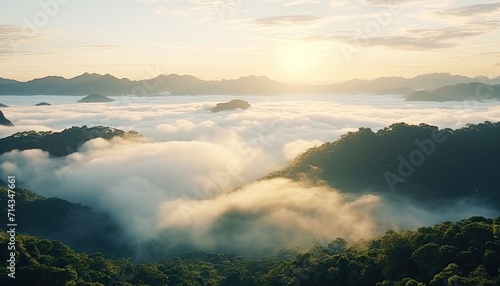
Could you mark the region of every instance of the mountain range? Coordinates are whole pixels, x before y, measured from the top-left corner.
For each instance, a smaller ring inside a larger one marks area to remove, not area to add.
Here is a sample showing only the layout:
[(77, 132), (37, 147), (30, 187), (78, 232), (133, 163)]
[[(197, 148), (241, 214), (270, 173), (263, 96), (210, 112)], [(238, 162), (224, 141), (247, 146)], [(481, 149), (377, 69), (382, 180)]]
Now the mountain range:
[(234, 95), (255, 94), (264, 95), (268, 94), (301, 93), (375, 93), (409, 95), (416, 90), (434, 90), (444, 86), (475, 82), (489, 85), (500, 84), (500, 77), (493, 78), (479, 77), (474, 78), (446, 73), (438, 73), (419, 75), (413, 78), (393, 77), (382, 77), (372, 80), (354, 79), (338, 83), (322, 85), (296, 84), (288, 84), (273, 80), (265, 76), (247, 76), (236, 79), (211, 81), (203, 80), (190, 75), (164, 74), (150, 79), (138, 80), (132, 80), (125, 78), (120, 79), (108, 74), (102, 75), (94, 73), (86, 73), (69, 79), (58, 76), (49, 76), (24, 82), (4, 78), (0, 78), (0, 95), (86, 95), (94, 93), (102, 94), (111, 96), (116, 95), (156, 95), (161, 94), (184, 95)]
[(424, 90), (416, 91), (407, 96), (406, 101), (440, 101), (438, 102), (451, 101), (476, 100), (480, 101), (492, 99), (500, 99), (500, 84), (493, 85), (476, 82), (470, 83), (461, 83), (454, 85), (450, 85), (432, 90)]

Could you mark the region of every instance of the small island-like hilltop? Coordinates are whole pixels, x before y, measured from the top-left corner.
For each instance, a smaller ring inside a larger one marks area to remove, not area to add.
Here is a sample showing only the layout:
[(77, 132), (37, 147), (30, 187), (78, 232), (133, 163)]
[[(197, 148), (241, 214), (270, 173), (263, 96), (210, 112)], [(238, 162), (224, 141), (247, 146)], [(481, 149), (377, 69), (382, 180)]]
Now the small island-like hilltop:
[(210, 110), (213, 112), (219, 112), (225, 110), (230, 110), (241, 109), (245, 110), (251, 107), (251, 105), (246, 101), (239, 99), (235, 99), (228, 102), (220, 103), (219, 103), (214, 107)]
[(112, 99), (100, 94), (90, 94), (78, 101), (78, 102), (83, 103), (87, 103), (104, 102), (111, 102), (116, 100)]

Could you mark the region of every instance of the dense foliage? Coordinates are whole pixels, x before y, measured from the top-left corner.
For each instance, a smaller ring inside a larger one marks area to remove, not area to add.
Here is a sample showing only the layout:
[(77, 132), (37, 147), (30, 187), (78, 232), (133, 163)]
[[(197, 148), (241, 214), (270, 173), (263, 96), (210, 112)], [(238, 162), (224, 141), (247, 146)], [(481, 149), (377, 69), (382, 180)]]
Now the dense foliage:
[[(285, 169), (274, 173), (266, 177), (287, 177), (300, 180), (322, 181), (345, 192), (366, 192), (408, 197), (415, 202), (432, 203), (441, 203), (440, 200), (461, 199), (496, 202), (500, 199), (500, 175), (500, 132), (500, 123), (486, 122), (478, 125), (470, 124), (458, 130), (444, 129), (439, 131), (437, 127), (424, 124), (418, 126), (398, 123), (374, 132), (368, 128), (361, 128), (356, 132), (350, 132), (344, 135), (340, 139), (309, 150), (298, 157)], [(491, 207), (498, 208), (498, 204), (491, 203)]]
[[(131, 246), (124, 244), (123, 234), (119, 227), (108, 215), (96, 211), (89, 207), (71, 203), (65, 200), (57, 198), (46, 198), (35, 194), (27, 190), (17, 188), (15, 197), (16, 203), (16, 209), (23, 210), (16, 213), (16, 221), (19, 226), (17, 231), (27, 233), (48, 239), (60, 241), (71, 246), (74, 250), (81, 251), (94, 252), (99, 251), (110, 257), (120, 257), (124, 255), (128, 257), (132, 256), (132, 251)], [(0, 208), (3, 214), (7, 213), (8, 199), (8, 193), (6, 188), (0, 188)], [(6, 230), (10, 229), (5, 224), (1, 224), (0, 229)]]
[[(500, 217), (495, 220), (479, 217), (472, 217), (458, 222), (444, 222), (433, 227), (423, 227), (414, 231), (390, 231), (376, 239), (349, 245), (342, 239), (337, 239), (324, 246), (317, 246), (304, 253), (291, 249), (285, 249), (272, 256), (256, 259), (250, 259), (227, 254), (212, 254), (201, 251), (151, 264), (134, 264), (127, 259), (113, 260), (105, 258), (102, 253), (77, 253), (62, 243), (22, 234), (16, 235), (16, 247), (17, 261), (15, 279), (9, 278), (5, 267), (0, 268), (0, 285), (7, 285), (152, 285), (294, 285), (368, 285), (389, 286), (456, 285), (473, 286), (500, 285)], [(7, 245), (8, 236), (3, 230), (0, 234), (0, 245)], [(0, 251), (0, 260), (6, 261), (9, 254), (5, 246)]]
[[(16, 208), (23, 210), (16, 213), (16, 221), (19, 225), (16, 236), (16, 279), (8, 278), (8, 268), (0, 267), (0, 285), (259, 285), (357, 285), (397, 286), (450, 285), (500, 285), (500, 218), (492, 219), (473, 217), (457, 222), (444, 222), (432, 227), (422, 227), (417, 230), (389, 231), (376, 239), (349, 244), (341, 238), (312, 248), (305, 252), (290, 248), (259, 258), (252, 258), (198, 251), (154, 263), (138, 264), (129, 259), (117, 259), (116, 257), (130, 257), (130, 246), (124, 244), (118, 227), (105, 215), (86, 207), (55, 198), (43, 198), (26, 190), (16, 189)], [(439, 199), (445, 200), (462, 198), (490, 200), (493, 208), (500, 197), (498, 172), (500, 168), (500, 123), (486, 123), (455, 130), (446, 129), (439, 131), (436, 127), (423, 124), (416, 126), (401, 123), (392, 125), (375, 133), (365, 127), (342, 136), (338, 141), (314, 148), (299, 157), (287, 168), (268, 177), (283, 176), (295, 179), (325, 182), (346, 192), (371, 192), (412, 197), (422, 203), (439, 203)], [(72, 128), (59, 133), (24, 132), (0, 140), (1, 149), (10, 144), (25, 144), (26, 148), (41, 148), (56, 156), (63, 156), (52, 145), (72, 152), (93, 134), (106, 139), (126, 134), (122, 131), (103, 127), (89, 128)], [(6, 246), (10, 237), (3, 225), (0, 234), (0, 260), (6, 262), (10, 254)], [(402, 168), (402, 158), (410, 163), (416, 150), (425, 155), (421, 164), (412, 164), (413, 171)], [(403, 179), (395, 182), (395, 192), (391, 192), (387, 177), (388, 172)], [(0, 203), (4, 214), (7, 197), (3, 188), (0, 192)], [(406, 176), (400, 170), (410, 173)]]
[(14, 150), (40, 149), (46, 151), (53, 156), (65, 156), (70, 154), (76, 152), (79, 147), (89, 140), (97, 138), (110, 139), (116, 136), (125, 137), (137, 137), (141, 135), (133, 131), (129, 132), (125, 132), (121, 130), (107, 127), (99, 126), (89, 128), (85, 126), (82, 127), (73, 127), (66, 129), (61, 132), (41, 131), (42, 132), (30, 131), (20, 132), (4, 138), (0, 139), (0, 154)]

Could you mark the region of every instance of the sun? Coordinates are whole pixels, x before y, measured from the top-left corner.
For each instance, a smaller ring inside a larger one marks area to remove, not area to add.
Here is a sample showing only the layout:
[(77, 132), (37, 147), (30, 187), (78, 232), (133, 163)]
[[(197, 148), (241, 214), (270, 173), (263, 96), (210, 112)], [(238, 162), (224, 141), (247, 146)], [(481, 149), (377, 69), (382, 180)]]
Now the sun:
[(285, 73), (289, 75), (294, 77), (303, 75), (309, 73), (313, 72), (314, 68), (318, 61), (318, 51), (313, 43), (302, 42), (298, 42), (282, 47), (280, 54), (282, 65)]

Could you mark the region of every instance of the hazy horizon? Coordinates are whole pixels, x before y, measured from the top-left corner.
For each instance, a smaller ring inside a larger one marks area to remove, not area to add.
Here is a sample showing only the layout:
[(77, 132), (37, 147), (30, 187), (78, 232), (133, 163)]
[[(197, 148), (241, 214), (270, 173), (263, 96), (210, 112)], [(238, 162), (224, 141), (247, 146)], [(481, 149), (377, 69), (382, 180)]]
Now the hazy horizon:
[(444, 71), (471, 77), (481, 75), (491, 77), (498, 76), (500, 41), (500, 2), (460, 0), (439, 2), (423, 0), (411, 1), (326, 1), (264, 0), (254, 1), (236, 0), (202, 1), (143, 0), (85, 1), (56, 0), (32, 1), (0, 3), (0, 61), (4, 69), (1, 76), (23, 81), (48, 75), (57, 75), (70, 78), (88, 71), (103, 74), (109, 73), (121, 78), (139, 79), (150, 78), (162, 73), (188, 74), (207, 80), (231, 79), (253, 74), (264, 75), (281, 82), (320, 84), (338, 82), (353, 78), (372, 79), (377, 77), (396, 76), (413, 77), (417, 75)]
[[(22, 80), (11, 78), (4, 77), (0, 74), (0, 78), (22, 82), (27, 82), (33, 80), (45, 78), (50, 77), (61, 77), (68, 80), (86, 74), (92, 75), (93, 74), (97, 74), (102, 76), (106, 75), (110, 75), (119, 79), (128, 79), (134, 81), (138, 81), (143, 80), (152, 79), (156, 77), (164, 75), (166, 76), (171, 75), (188, 76), (192, 76), (205, 81), (212, 81), (235, 80), (241, 78), (249, 77), (253, 76), (262, 77), (266, 77), (272, 80), (277, 80), (264, 74), (250, 74), (229, 78), (210, 79), (200, 78), (195, 76), (191, 74), (163, 73), (155, 75), (151, 74), (151, 78), (138, 78), (118, 77), (112, 74), (108, 73), (99, 73), (86, 71), (82, 73), (72, 76), (64, 76), (57, 74), (48, 74), (43, 76)], [(357, 80), (370, 81), (382, 78), (395, 78), (400, 77), (406, 79), (412, 79), (419, 76), (427, 75), (444, 74), (454, 76), (465, 76), (471, 78), (485, 77), (491, 79), (495, 78), (500, 77), (500, 73), (493, 75), (486, 76), (482, 74), (478, 74), (474, 76), (468, 76), (461, 74), (455, 74), (445, 71), (440, 72), (436, 72), (420, 74), (416, 74), (413, 76), (402, 76), (398, 75), (386, 76), (377, 76), (370, 78), (361, 78), (355, 77), (344, 80), (320, 83), (301, 82), (300, 84), (316, 85), (329, 84), (335, 84), (345, 82), (351, 80)], [(287, 84), (299, 84), (296, 82), (281, 82)]]

